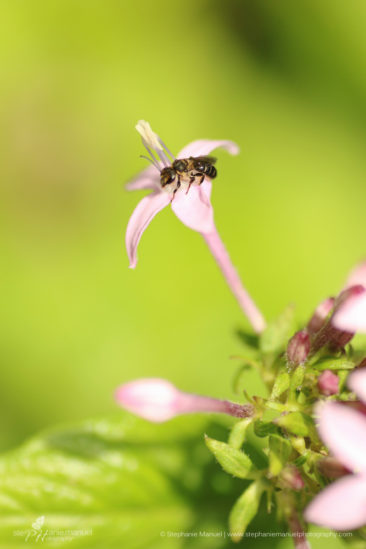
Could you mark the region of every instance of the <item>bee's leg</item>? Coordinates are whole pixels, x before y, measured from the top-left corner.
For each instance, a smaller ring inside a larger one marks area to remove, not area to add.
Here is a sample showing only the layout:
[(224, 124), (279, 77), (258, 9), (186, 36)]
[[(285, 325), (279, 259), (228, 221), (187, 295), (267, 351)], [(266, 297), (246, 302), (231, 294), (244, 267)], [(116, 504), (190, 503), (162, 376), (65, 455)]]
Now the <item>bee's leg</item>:
[(176, 187), (174, 191), (173, 190), (173, 195), (171, 201), (172, 202), (174, 198), (176, 193), (180, 187), (181, 186), (180, 177), (178, 176), (177, 186)]
[(198, 172), (194, 174), (195, 178), (200, 178), (199, 183), (197, 184), (201, 185), (203, 182), (205, 178), (205, 174), (201, 172)]
[(189, 185), (186, 192), (187, 195), (189, 191), (192, 184), (193, 182), (194, 184), (195, 178), (196, 177), (191, 177), (190, 180)]

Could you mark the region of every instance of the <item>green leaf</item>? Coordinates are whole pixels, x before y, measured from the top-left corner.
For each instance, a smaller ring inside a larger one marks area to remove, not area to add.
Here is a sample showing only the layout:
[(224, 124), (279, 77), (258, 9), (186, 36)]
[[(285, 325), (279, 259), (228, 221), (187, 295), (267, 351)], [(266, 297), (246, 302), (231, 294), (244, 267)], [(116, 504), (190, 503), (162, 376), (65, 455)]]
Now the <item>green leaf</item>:
[(282, 437), (275, 435), (271, 435), (269, 438), (269, 468), (271, 475), (276, 476), (279, 474), (288, 460), (292, 450), (292, 446), (290, 442), (286, 439)]
[(233, 541), (237, 542), (241, 540), (249, 524), (257, 513), (259, 507), (261, 496), (265, 488), (264, 482), (257, 480), (250, 484), (250, 485), (239, 498), (234, 505), (229, 516), (229, 523), (230, 533)]
[(281, 415), (275, 420), (277, 424), (282, 427), (287, 431), (298, 436), (303, 437), (309, 435), (309, 421), (308, 417), (304, 414), (300, 412), (289, 412), (291, 413)]
[(277, 376), (271, 392), (271, 399), (276, 399), (288, 389), (290, 385), (290, 377), (287, 371), (281, 371)]
[[(0, 458), (0, 548), (24, 547), (27, 536), (30, 545), (39, 535), (40, 547), (45, 548), (64, 545), (60, 540), (64, 531), (74, 531), (70, 542), (73, 548), (92, 548), (115, 549), (123, 547), (137, 549), (156, 546), (160, 543), (160, 531), (190, 530), (200, 516), (196, 508), (198, 504), (208, 513), (215, 513), (210, 502), (215, 498), (204, 473), (208, 466), (217, 469), (202, 439), (203, 432), (212, 429), (206, 420), (190, 416), (175, 419), (162, 425), (154, 425), (122, 412), (115, 418), (85, 421), (75, 426), (46, 432)], [(179, 540), (171, 539), (168, 547), (181, 548)], [(228, 477), (229, 485), (233, 481)]]
[(255, 469), (251, 460), (245, 453), (227, 444), (205, 436), (205, 441), (207, 446), (214, 455), (224, 470), (228, 473), (236, 477), (244, 479), (248, 477), (248, 474)]
[(320, 371), (327, 370), (351, 370), (355, 368), (355, 363), (347, 358), (326, 358), (319, 361), (312, 366)]
[(260, 337), (260, 349), (265, 354), (275, 353), (285, 349), (289, 338), (294, 329), (294, 309), (293, 305), (289, 305), (283, 312), (274, 322), (269, 323), (266, 329), (262, 333)]

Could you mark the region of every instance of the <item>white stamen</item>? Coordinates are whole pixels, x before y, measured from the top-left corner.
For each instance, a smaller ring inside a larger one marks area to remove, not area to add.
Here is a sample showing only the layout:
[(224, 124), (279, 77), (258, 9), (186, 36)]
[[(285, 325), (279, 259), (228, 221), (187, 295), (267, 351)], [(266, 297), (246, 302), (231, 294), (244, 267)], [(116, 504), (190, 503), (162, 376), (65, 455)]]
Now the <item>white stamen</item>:
[(168, 148), (165, 144), (161, 139), (162, 138), (158, 137), (160, 143), (166, 151), (171, 157), (174, 161), (175, 159), (175, 157)]
[(171, 166), (170, 165), (171, 163), (169, 159), (163, 150), (157, 150), (156, 152), (159, 157), (160, 160), (165, 167)]
[[(174, 160), (174, 156), (169, 152), (167, 148), (163, 143), (160, 138), (151, 128), (150, 124), (144, 120), (140, 120), (136, 126), (137, 131), (141, 134), (143, 144), (151, 157), (155, 161), (153, 153), (154, 152), (162, 164), (166, 167), (171, 165), (171, 161), (168, 157), (165, 151), (167, 151), (172, 157)], [(157, 167), (160, 163), (156, 161)]]
[(149, 123), (143, 120), (140, 120), (135, 127), (140, 134), (147, 147), (149, 147), (157, 152), (159, 151), (163, 151), (163, 148), (159, 141), (159, 137), (153, 131)]

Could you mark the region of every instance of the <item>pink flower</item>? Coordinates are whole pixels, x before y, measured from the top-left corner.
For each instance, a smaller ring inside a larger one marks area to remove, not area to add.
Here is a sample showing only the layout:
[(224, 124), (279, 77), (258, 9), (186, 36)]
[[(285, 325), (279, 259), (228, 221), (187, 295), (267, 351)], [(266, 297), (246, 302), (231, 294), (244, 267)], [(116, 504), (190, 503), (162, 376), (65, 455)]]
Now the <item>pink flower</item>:
[[(336, 530), (347, 530), (359, 528), (366, 523), (366, 417), (355, 410), (339, 403), (329, 402), (317, 405), (316, 412), (319, 416), (319, 422), (318, 429), (321, 437), (337, 459), (348, 469), (355, 473), (343, 477), (327, 487), (310, 503), (305, 512), (305, 520)], [(366, 402), (366, 369), (360, 369), (351, 374), (349, 378), (349, 387), (358, 394), (360, 398)]]
[[(165, 167), (170, 166), (175, 159), (160, 139), (152, 130), (149, 124), (144, 121), (139, 121), (136, 128), (141, 135), (143, 144), (148, 151), (153, 165), (144, 170), (131, 182), (126, 186), (130, 190), (151, 189), (152, 193), (143, 198), (138, 204), (129, 221), (126, 233), (126, 245), (131, 268), (135, 268), (137, 261), (137, 247), (143, 232), (157, 213), (170, 204), (174, 212), (183, 223), (192, 229), (204, 234), (211, 233), (214, 229), (213, 210), (210, 199), (212, 183), (206, 178), (201, 185), (192, 185), (187, 193), (187, 185), (183, 184), (173, 197), (170, 184), (163, 188), (160, 183), (160, 171)], [(199, 140), (191, 143), (181, 150), (176, 158), (183, 158), (209, 155), (215, 149), (219, 147), (224, 148), (233, 155), (239, 154), (239, 147), (231, 141), (225, 140)]]
[[(149, 124), (144, 121), (139, 121), (136, 128), (142, 137), (142, 141), (149, 155), (148, 159), (152, 164), (126, 186), (130, 190), (150, 189), (152, 192), (140, 201), (131, 216), (126, 231), (126, 246), (131, 268), (135, 268), (137, 261), (137, 247), (144, 231), (157, 213), (170, 204), (172, 209), (176, 215), (185, 225), (201, 234), (204, 238), (224, 276), (229, 286), (256, 332), (260, 332), (266, 327), (263, 317), (243, 285), (235, 269), (215, 227), (213, 210), (211, 202), (211, 181), (206, 177), (201, 184), (196, 183), (190, 184), (182, 180), (180, 188), (173, 184), (168, 184), (163, 187), (160, 182), (160, 174), (163, 169), (171, 167), (175, 158), (157, 134), (153, 132)], [(176, 158), (184, 158), (210, 155), (213, 150), (219, 147), (225, 148), (231, 154), (238, 154), (239, 148), (234, 142), (226, 140), (198, 140), (189, 144), (180, 151)]]
[(253, 405), (242, 405), (209, 397), (191, 394), (180, 391), (172, 384), (164, 379), (154, 378), (146, 378), (132, 381), (123, 385), (116, 390), (116, 400), (122, 407), (131, 412), (152, 422), (164, 422), (178, 415), (182, 414), (198, 412), (206, 412), (223, 413), (238, 417), (248, 417), (253, 415)]

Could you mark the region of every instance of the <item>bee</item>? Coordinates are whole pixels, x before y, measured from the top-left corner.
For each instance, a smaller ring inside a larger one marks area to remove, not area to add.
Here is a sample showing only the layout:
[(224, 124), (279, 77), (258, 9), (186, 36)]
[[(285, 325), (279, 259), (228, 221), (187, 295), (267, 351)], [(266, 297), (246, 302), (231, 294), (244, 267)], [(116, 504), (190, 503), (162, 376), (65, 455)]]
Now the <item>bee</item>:
[(187, 188), (187, 194), (192, 184), (201, 185), (206, 178), (212, 179), (217, 176), (217, 171), (214, 165), (216, 162), (216, 158), (209, 156), (201, 156), (197, 157), (191, 157), (183, 159), (176, 159), (171, 166), (163, 168), (160, 173), (160, 181), (162, 188), (168, 188), (169, 190), (173, 190), (173, 197), (183, 183)]

